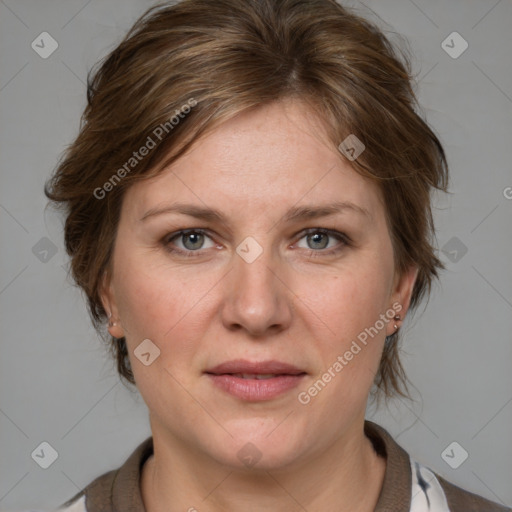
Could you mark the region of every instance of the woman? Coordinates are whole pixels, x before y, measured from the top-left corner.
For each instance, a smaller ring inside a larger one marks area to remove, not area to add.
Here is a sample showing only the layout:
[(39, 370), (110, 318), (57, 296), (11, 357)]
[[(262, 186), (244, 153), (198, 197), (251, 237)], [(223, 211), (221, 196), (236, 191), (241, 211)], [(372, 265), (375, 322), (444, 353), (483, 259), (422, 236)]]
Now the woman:
[(340, 511), (498, 511), (507, 509), (454, 486), (408, 456), (383, 428), (364, 419), (369, 395), (407, 394), (406, 380), (398, 355), (398, 333), (409, 310), (418, 306), (442, 267), (430, 242), (434, 232), (430, 203), (432, 189), (447, 190), (448, 172), (444, 151), (436, 135), (416, 113), (409, 66), (377, 28), (330, 0), (188, 0), (149, 9), (89, 81), (88, 102), (79, 136), (67, 151), (47, 189), (48, 198), (66, 207), (65, 239), (75, 281), (85, 291), (93, 320), (99, 331), (106, 324), (120, 376), (137, 387), (149, 408), (152, 436), (139, 446), (120, 469), (104, 474), (63, 505), (63, 511), (136, 511), (333, 510)]

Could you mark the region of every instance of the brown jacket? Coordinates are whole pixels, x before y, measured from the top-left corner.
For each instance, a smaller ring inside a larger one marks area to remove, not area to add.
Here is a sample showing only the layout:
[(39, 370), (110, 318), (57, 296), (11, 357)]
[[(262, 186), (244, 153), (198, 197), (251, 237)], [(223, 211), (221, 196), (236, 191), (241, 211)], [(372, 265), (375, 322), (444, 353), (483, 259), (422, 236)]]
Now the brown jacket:
[[(425, 467), (411, 460), (408, 454), (395, 442), (387, 431), (373, 422), (365, 421), (365, 433), (371, 440), (377, 453), (386, 457), (387, 462), (383, 486), (374, 512), (512, 512), (511, 508), (502, 506), (455, 486)], [(61, 506), (60, 512), (145, 512), (140, 487), (141, 470), (145, 461), (153, 452), (153, 438), (151, 437), (140, 444), (121, 467), (106, 473), (97, 478), (78, 494)]]

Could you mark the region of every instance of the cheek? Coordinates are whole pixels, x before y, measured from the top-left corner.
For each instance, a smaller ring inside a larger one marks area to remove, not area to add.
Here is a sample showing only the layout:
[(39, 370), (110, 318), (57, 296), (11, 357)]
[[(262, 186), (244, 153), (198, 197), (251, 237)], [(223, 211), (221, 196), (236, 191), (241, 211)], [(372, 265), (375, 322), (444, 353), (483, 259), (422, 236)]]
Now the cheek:
[[(164, 328), (164, 324), (170, 328), (174, 319), (184, 314), (183, 310), (193, 298), (195, 286), (188, 286), (180, 280), (180, 273), (162, 265), (156, 266), (153, 262), (154, 258), (142, 252), (126, 251), (123, 246), (119, 245), (115, 260), (116, 273), (114, 281), (119, 312), (123, 325), (128, 331), (143, 334), (147, 330), (154, 333)], [(128, 258), (125, 254), (132, 254)]]
[[(328, 393), (324, 394), (324, 399), (335, 399), (342, 394), (347, 401), (352, 396), (355, 401), (364, 395), (372, 383), (378, 368), (386, 332), (387, 322), (380, 319), (389, 309), (389, 293), (393, 267), (389, 258), (369, 257), (366, 261), (362, 257), (357, 265), (347, 267), (324, 282), (322, 289), (316, 288), (316, 292), (306, 300), (308, 308), (316, 314), (308, 313), (312, 320), (317, 315), (321, 320), (315, 338), (317, 347), (321, 354), (322, 365), (320, 378), (324, 375), (325, 379), (333, 382)], [(325, 374), (330, 368), (331, 374)]]
[(212, 304), (207, 292), (214, 287), (217, 278), (211, 273), (194, 274), (190, 271), (184, 272), (175, 267), (161, 265), (157, 267), (152, 266), (150, 258), (139, 259), (132, 257), (117, 260), (115, 286), (120, 318), (131, 354), (143, 340), (150, 339), (160, 350), (160, 355), (156, 362), (163, 368), (172, 368), (186, 367), (196, 352), (196, 344), (202, 339), (204, 328), (209, 322), (208, 304)]
[(315, 290), (309, 293), (305, 300), (308, 306), (324, 321), (329, 332), (335, 336), (339, 333), (343, 333), (345, 337), (353, 337), (366, 328), (374, 325), (380, 314), (384, 313), (389, 307), (389, 288), (392, 269), (383, 261), (375, 261), (370, 264), (361, 263), (351, 268), (344, 269), (334, 276), (330, 276), (324, 283), (323, 287), (309, 288)]

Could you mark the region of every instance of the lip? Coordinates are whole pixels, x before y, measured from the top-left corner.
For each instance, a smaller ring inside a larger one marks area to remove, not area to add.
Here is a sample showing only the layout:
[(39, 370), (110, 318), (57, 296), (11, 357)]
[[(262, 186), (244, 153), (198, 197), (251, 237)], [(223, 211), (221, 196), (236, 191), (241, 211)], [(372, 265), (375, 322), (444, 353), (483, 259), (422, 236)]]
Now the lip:
[(210, 369), (206, 370), (206, 373), (217, 374), (233, 374), (237, 373), (254, 374), (278, 374), (297, 375), (306, 372), (293, 365), (275, 360), (270, 360), (258, 362), (253, 362), (242, 359), (237, 359), (222, 363)]
[[(205, 371), (207, 375), (214, 385), (229, 394), (245, 401), (263, 401), (275, 398), (298, 386), (307, 373), (291, 364), (273, 360), (254, 362), (239, 359), (225, 362)], [(244, 378), (233, 374), (245, 374), (256, 375), (275, 374), (275, 377), (262, 379)]]

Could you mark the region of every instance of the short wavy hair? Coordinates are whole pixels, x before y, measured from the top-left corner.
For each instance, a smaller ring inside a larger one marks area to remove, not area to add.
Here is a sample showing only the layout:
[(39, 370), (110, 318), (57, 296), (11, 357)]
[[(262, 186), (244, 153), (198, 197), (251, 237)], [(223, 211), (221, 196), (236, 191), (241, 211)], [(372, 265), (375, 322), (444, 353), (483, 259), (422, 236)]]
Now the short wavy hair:
[[(180, 156), (202, 135), (243, 111), (286, 98), (297, 98), (308, 103), (325, 123), (332, 146), (337, 148), (352, 133), (366, 145), (364, 152), (350, 163), (355, 171), (377, 183), (385, 203), (387, 223), (393, 247), (395, 269), (401, 276), (412, 264), (419, 268), (410, 303), (411, 311), (430, 290), (433, 281), (444, 266), (436, 256), (432, 241), (435, 234), (430, 198), (434, 189), (448, 191), (448, 165), (440, 140), (419, 113), (409, 54), (393, 43), (371, 22), (333, 0), (184, 0), (178, 3), (162, 3), (149, 8), (135, 23), (117, 47), (88, 73), (87, 104), (81, 119), (79, 134), (64, 152), (44, 190), (52, 203), (65, 209), (65, 247), (71, 259), (71, 273), (76, 284), (85, 292), (93, 324), (107, 343), (121, 379), (136, 385), (124, 338), (115, 339), (105, 332), (106, 313), (99, 297), (103, 273), (109, 270), (124, 193), (133, 183), (154, 176)], [(373, 388), (387, 397), (407, 394), (407, 379), (399, 357), (399, 333), (387, 337)], [(147, 156), (127, 170), (126, 164), (150, 138), (159, 140)], [(192, 100), (195, 104), (185, 116), (182, 108)]]

